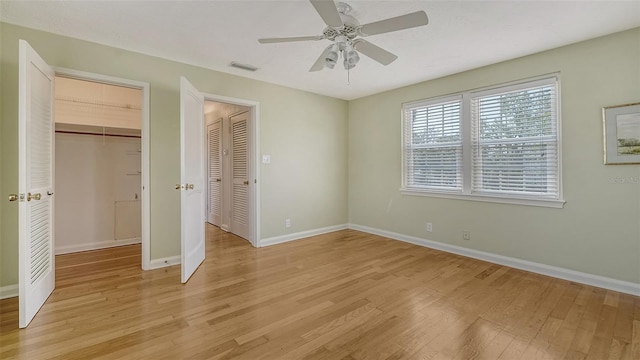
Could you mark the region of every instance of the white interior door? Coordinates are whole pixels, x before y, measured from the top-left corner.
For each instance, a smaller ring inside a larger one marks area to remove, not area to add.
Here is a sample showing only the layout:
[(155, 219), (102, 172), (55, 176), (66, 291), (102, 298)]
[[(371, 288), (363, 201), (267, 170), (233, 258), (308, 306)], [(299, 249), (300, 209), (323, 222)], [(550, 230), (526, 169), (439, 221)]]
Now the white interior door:
[(216, 226), (221, 226), (222, 192), (222, 118), (207, 125), (207, 141), (208, 147), (207, 151), (208, 161), (208, 193), (207, 210), (208, 212), (207, 221)]
[(19, 202), (19, 327), (23, 328), (27, 326), (55, 288), (55, 271), (53, 217), (53, 178), (54, 127), (53, 118), (54, 72), (30, 46), (25, 40), (19, 40), (19, 47)]
[(249, 122), (250, 112), (247, 111), (230, 117), (231, 135), (231, 170), (232, 176), (231, 199), (231, 220), (230, 231), (235, 234), (249, 240), (250, 236), (249, 216), (250, 190), (251, 183), (249, 169)]
[(205, 258), (205, 239), (204, 224), (205, 218), (205, 168), (204, 127), (204, 97), (186, 78), (181, 77), (180, 99), (181, 159), (181, 183), (178, 187), (181, 192), (181, 280), (185, 284)]

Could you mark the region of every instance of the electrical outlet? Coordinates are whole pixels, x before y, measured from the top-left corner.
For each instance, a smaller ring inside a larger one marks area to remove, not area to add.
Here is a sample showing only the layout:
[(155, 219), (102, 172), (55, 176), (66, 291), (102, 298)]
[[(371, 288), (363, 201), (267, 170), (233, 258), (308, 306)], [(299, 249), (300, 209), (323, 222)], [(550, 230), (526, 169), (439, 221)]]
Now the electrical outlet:
[(433, 230), (432, 224), (433, 223), (430, 222), (426, 223), (426, 231), (428, 232), (432, 232)]
[(290, 228), (291, 226), (291, 219), (285, 219), (285, 226), (286, 228)]
[(463, 231), (462, 236), (464, 241), (465, 240), (470, 240), (470, 231)]

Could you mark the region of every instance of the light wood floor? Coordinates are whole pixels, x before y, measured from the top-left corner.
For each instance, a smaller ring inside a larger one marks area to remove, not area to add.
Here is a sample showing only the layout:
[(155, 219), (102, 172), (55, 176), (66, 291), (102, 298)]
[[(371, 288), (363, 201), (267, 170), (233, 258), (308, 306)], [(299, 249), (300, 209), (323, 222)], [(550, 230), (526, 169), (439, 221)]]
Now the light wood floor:
[(255, 250), (244, 240), (210, 226), (207, 230), (207, 258), (186, 286), (180, 284), (180, 266), (145, 272), (140, 270), (140, 247), (132, 246), (57, 257), (57, 283), (55, 291), (27, 329), (17, 330), (17, 298), (0, 301), (0, 358), (49, 359), (470, 359), (640, 359), (640, 298), (619, 293), (551, 278), (349, 230)]

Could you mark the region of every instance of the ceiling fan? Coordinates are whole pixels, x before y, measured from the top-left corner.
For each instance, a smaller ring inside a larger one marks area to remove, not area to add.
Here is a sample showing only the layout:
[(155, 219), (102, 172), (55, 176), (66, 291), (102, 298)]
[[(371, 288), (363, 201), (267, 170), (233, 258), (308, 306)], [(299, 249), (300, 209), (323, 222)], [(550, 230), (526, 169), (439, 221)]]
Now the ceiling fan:
[(323, 30), (322, 35), (279, 38), (263, 38), (258, 40), (261, 44), (302, 41), (317, 41), (325, 39), (334, 42), (325, 49), (309, 71), (320, 71), (325, 67), (333, 69), (341, 54), (343, 60), (344, 68), (348, 70), (356, 66), (360, 59), (358, 53), (359, 52), (384, 65), (388, 65), (397, 59), (396, 55), (361, 38), (373, 35), (391, 32), (421, 26), (428, 25), (428, 17), (424, 11), (419, 11), (362, 25), (354, 17), (349, 14), (351, 7), (343, 2), (335, 3), (331, 0), (309, 0), (328, 27)]

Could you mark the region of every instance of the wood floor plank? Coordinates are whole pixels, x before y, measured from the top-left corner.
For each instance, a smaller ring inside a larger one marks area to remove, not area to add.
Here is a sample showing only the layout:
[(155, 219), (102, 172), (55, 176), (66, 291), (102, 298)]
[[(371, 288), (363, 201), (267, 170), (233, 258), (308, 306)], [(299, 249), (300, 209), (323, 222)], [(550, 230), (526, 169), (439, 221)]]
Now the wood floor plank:
[(5, 359), (293, 359), (361, 360), (366, 359), (603, 359), (640, 360), (640, 297), (552, 278), (347, 229), (288, 243), (256, 249), (243, 239), (207, 225), (206, 259), (187, 284), (181, 284), (179, 265), (145, 272), (140, 269), (141, 248), (135, 245), (56, 256), (56, 289), (27, 329), (18, 329), (18, 298), (0, 300), (0, 358)]

